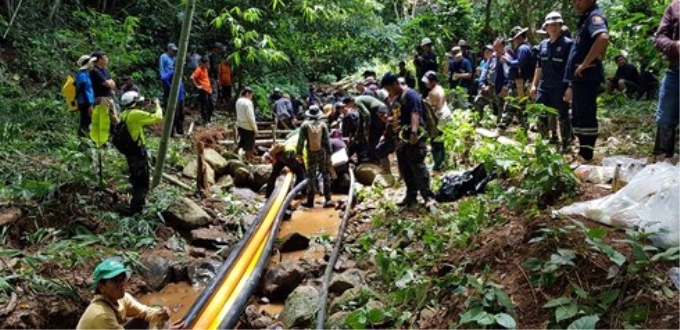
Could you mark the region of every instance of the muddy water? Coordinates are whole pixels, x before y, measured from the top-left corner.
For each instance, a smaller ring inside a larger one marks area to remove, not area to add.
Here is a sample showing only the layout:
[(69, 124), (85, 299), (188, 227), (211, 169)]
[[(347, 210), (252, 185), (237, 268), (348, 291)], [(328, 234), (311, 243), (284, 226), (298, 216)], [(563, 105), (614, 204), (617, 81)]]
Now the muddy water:
[(181, 282), (177, 283), (170, 283), (160, 291), (151, 293), (141, 297), (139, 302), (152, 306), (166, 306), (170, 308), (172, 312), (171, 319), (173, 321), (181, 319), (188, 311), (203, 289), (202, 287), (193, 287), (189, 282)]
[[(310, 238), (321, 235), (330, 236), (334, 239), (341, 221), (338, 210), (332, 209), (325, 209), (319, 205), (312, 209), (300, 207), (293, 213), (290, 221), (283, 221), (277, 238), (281, 238), (291, 233), (297, 232)], [(159, 292), (151, 293), (141, 297), (140, 301), (145, 304), (155, 306), (168, 306), (172, 311), (171, 321), (179, 320), (185, 315), (204, 288), (194, 288), (188, 282), (170, 283)], [(326, 252), (322, 250), (320, 245), (315, 244), (307, 250), (274, 255), (270, 258), (269, 265), (274, 265), (284, 261), (292, 261), (302, 259), (322, 259)], [(284, 307), (283, 302), (258, 305), (261, 310), (266, 310), (270, 315), (278, 316)], [(333, 200), (337, 201), (339, 197), (334, 196)]]

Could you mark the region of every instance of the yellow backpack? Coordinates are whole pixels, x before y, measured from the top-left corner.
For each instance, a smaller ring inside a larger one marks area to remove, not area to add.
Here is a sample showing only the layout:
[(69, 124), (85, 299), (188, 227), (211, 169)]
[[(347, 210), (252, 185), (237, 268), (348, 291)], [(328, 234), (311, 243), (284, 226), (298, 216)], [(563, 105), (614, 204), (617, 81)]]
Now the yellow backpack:
[(78, 111), (77, 94), (77, 88), (75, 83), (75, 79), (70, 75), (68, 75), (64, 84), (63, 85), (61, 90), (66, 102), (68, 111)]

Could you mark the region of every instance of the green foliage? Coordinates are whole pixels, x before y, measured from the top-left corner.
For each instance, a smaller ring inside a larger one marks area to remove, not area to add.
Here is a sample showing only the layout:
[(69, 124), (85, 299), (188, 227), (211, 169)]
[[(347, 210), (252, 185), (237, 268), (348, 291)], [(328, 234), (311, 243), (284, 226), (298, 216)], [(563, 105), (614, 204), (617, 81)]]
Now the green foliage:
[(465, 282), (468, 291), (467, 295), (468, 297), (464, 304), (466, 309), (460, 316), (459, 325), (463, 325), (473, 323), (482, 328), (497, 328), (498, 326), (509, 329), (517, 328), (515, 318), (510, 314), (514, 314), (514, 307), (509, 297), (504, 293), (500, 287), (492, 283), (484, 281), (480, 278), (468, 275)]

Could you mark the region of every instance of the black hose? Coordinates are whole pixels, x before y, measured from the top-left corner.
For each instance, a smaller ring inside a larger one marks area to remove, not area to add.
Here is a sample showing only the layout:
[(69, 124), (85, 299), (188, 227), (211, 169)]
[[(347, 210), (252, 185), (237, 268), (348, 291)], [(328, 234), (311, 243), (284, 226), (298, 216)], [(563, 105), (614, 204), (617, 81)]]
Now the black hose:
[(321, 306), (317, 314), (317, 324), (316, 329), (324, 329), (324, 325), (326, 316), (327, 304), (327, 299), (330, 279), (342, 245), (344, 233), (349, 219), (350, 211), (352, 207), (354, 192), (355, 179), (353, 166), (351, 166), (349, 171), (350, 175), (350, 187), (342, 221), (338, 232), (336, 236), (336, 239), (333, 250), (323, 276), (321, 298)]
[(260, 225), (271, 207), (280, 188), (278, 184), (275, 190), (265, 204), (260, 210), (256, 216), (255, 220), (247, 230), (240, 242), (234, 248), (206, 287), (201, 293), (183, 318), (187, 328), (192, 328), (197, 316), (203, 309), (207, 303), (211, 300), (214, 293), (224, 277), (232, 267), (234, 263), (241, 254), (246, 242), (250, 241), (253, 234)]
[(273, 249), (276, 238), (280, 225), (288, 206), (292, 201), (295, 196), (307, 186), (308, 180), (305, 179), (291, 190), (282, 204), (280, 209), (278, 210), (277, 215), (271, 229), (268, 239), (265, 243), (265, 247), (250, 277), (243, 290), (239, 292), (233, 307), (219, 324), (218, 329), (233, 329), (246, 307), (247, 303), (256, 287), (262, 275), (263, 271), (269, 260), (269, 257)]

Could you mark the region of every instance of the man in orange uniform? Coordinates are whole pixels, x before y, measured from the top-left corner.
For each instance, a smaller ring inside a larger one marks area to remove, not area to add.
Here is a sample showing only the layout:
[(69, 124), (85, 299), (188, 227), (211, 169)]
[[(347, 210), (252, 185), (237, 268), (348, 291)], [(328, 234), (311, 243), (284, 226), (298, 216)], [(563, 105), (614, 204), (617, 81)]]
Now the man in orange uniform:
[(198, 98), (203, 124), (206, 125), (210, 123), (213, 112), (213, 104), (210, 96), (213, 92), (208, 73), (208, 69), (210, 68), (209, 58), (204, 56), (201, 60), (199, 65), (191, 75), (191, 79), (199, 92)]
[(219, 65), (218, 74), (218, 80), (220, 88), (219, 92), (220, 104), (224, 109), (231, 99), (232, 95), (232, 88), (233, 84), (232, 75), (232, 68), (229, 60), (225, 58)]

